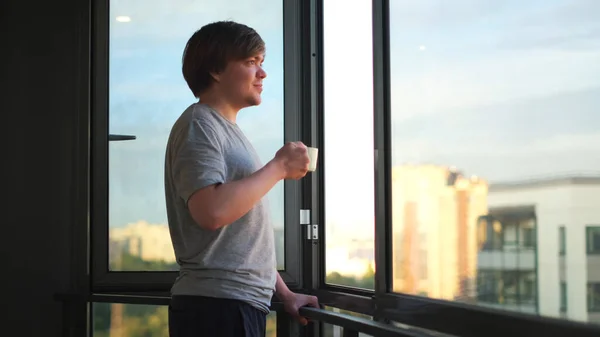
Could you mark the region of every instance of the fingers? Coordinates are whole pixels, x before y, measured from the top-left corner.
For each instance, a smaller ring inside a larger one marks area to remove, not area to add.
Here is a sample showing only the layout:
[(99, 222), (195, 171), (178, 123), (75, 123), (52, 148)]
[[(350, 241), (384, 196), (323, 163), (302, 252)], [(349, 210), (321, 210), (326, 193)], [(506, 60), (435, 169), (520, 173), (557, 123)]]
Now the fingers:
[(299, 141), (294, 143), (297, 145), (297, 146), (306, 150), (307, 148), (307, 147), (303, 142)]
[(290, 142), (286, 142), (284, 146), (284, 147), (287, 146), (296, 149), (307, 149), (307, 146), (301, 142), (299, 141), (294, 141)]
[(319, 303), (318, 298), (314, 296), (310, 296), (307, 305), (311, 307), (318, 308), (319, 308)]
[(298, 153), (303, 158), (301, 158), (299, 163), (298, 164), (302, 165), (302, 171), (299, 177), (300, 178), (304, 177), (308, 171), (309, 169), (310, 161), (310, 157), (309, 159), (307, 148), (302, 144), (305, 147), (299, 147), (295, 149), (296, 153)]
[(310, 162), (310, 158), (308, 154), (308, 151), (306, 146), (299, 148), (297, 148), (298, 153), (302, 155), (303, 163), (305, 166), (306, 171), (308, 171)]
[(297, 142), (288, 142), (278, 151), (276, 155), (283, 160), (287, 173), (286, 179), (291, 179), (298, 180), (304, 177), (309, 172), (310, 164), (310, 158), (308, 154), (308, 149), (306, 145), (299, 141)]

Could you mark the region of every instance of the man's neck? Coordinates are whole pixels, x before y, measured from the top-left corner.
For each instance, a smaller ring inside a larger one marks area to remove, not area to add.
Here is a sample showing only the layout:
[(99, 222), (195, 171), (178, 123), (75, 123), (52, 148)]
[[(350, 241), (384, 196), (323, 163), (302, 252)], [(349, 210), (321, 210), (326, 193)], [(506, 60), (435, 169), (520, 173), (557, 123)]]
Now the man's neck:
[(240, 109), (235, 107), (229, 102), (223, 99), (223, 95), (215, 95), (210, 93), (206, 93), (200, 97), (200, 103), (208, 105), (220, 114), (226, 119), (235, 124), (236, 122), (237, 115)]

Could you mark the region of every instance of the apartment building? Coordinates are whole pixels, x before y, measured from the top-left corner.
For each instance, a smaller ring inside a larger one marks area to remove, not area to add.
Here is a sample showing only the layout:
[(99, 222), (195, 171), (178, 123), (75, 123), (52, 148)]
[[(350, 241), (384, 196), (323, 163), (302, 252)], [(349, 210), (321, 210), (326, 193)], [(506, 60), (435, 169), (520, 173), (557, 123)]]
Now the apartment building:
[(489, 213), (478, 219), (477, 243), (479, 251), (477, 259), (477, 298), (480, 303), (523, 312), (538, 313), (545, 316), (561, 317), (574, 320), (600, 323), (600, 176), (574, 176), (490, 185), (488, 197)]

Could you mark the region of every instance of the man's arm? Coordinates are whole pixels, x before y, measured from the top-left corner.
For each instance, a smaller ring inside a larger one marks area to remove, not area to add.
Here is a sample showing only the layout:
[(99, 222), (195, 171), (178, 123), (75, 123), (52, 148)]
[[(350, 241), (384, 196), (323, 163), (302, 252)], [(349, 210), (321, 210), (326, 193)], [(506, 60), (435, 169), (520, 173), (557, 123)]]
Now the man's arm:
[(273, 187), (276, 183), (283, 179), (298, 179), (304, 176), (308, 170), (309, 159), (305, 145), (298, 142), (287, 143), (276, 153), (274, 158), (266, 165), (253, 174), (237, 181), (226, 182), (226, 165), (223, 155), (223, 151), (219, 136), (211, 126), (199, 120), (195, 120), (185, 126), (173, 146), (175, 155), (172, 161), (172, 174), (177, 194), (185, 201), (191, 216), (196, 223), (201, 227), (208, 230), (215, 230), (234, 222), (240, 218), (254, 207)]
[(291, 299), (295, 294), (292, 292), (290, 290), (287, 286), (279, 273), (277, 273), (277, 278), (275, 290), (275, 294), (282, 302), (286, 302), (286, 301)]
[(276, 291), (276, 295), (283, 303), (285, 311), (300, 322), (303, 325), (309, 324), (307, 318), (300, 316), (299, 310), (301, 307), (308, 306), (316, 308), (319, 308), (319, 302), (317, 297), (303, 294), (298, 294), (291, 291), (287, 286), (284, 281), (281, 277), (279, 273), (277, 273)]
[(279, 160), (275, 159), (253, 174), (240, 180), (222, 184), (211, 185), (194, 192), (188, 200), (188, 208), (193, 219), (202, 227), (209, 230), (215, 230), (236, 221), (249, 211), (273, 188), (276, 183), (285, 178), (285, 170), (283, 165)]

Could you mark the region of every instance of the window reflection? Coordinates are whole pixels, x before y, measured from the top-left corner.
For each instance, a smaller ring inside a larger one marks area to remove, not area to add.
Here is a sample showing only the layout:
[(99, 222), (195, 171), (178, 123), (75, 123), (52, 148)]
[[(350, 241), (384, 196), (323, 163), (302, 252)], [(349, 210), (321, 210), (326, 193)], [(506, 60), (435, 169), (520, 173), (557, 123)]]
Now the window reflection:
[(541, 2), (501, 1), (454, 1), (450, 2), (428, 1), (390, 1), (390, 35), (392, 128), (393, 286), (394, 291), (600, 324), (595, 302), (596, 284), (600, 284), (600, 258), (596, 253), (596, 232), (591, 228), (600, 222), (600, 208), (596, 201), (600, 196), (600, 136), (598, 132), (600, 97), (600, 1), (566, 0)]
[[(264, 65), (268, 74), (261, 106), (246, 109), (239, 114), (238, 123), (253, 144), (265, 164), (283, 144), (283, 1), (268, 1), (258, 4), (240, 0), (208, 1), (166, 0), (156, 1), (150, 6), (144, 1), (132, 0), (112, 1), (110, 5), (109, 101), (109, 128), (111, 134), (137, 135), (137, 140), (109, 142), (109, 264), (112, 271), (178, 270), (168, 230), (164, 198), (163, 173), (165, 147), (170, 129), (174, 121), (194, 100), (181, 74), (181, 57), (188, 38), (203, 25), (217, 20), (235, 20), (255, 28), (266, 42), (268, 57)], [(283, 183), (279, 183), (268, 195), (275, 231), (278, 268), (284, 269), (284, 204)]]
[[(93, 303), (93, 337), (169, 337), (168, 324), (168, 306), (109, 303)], [(276, 312), (271, 312), (267, 317), (266, 333), (264, 337), (276, 337)]]

